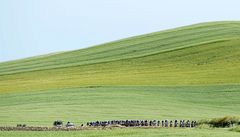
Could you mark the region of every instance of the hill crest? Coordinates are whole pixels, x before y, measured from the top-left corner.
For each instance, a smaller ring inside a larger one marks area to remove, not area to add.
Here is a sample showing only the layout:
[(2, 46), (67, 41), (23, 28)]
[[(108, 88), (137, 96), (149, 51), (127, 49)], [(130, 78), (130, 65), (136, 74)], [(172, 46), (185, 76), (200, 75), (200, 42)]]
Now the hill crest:
[[(28, 90), (32, 88), (37, 90), (42, 89), (87, 86), (110, 85), (163, 85), (214, 84), (235, 84), (240, 82), (237, 72), (240, 62), (240, 22), (215, 22), (211, 23), (204, 23), (168, 30), (153, 33), (129, 38), (104, 44), (97, 46), (79, 50), (66, 52), (47, 56), (43, 56), (8, 62), (0, 63), (0, 91), (8, 90)], [(9, 82), (16, 83), (16, 88), (11, 87)]]

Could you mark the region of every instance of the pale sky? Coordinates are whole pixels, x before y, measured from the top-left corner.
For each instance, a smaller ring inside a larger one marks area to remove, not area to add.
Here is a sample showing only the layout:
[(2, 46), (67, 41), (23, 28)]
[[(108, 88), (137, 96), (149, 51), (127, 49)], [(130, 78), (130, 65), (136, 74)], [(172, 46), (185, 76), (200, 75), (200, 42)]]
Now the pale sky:
[(87, 47), (131, 36), (148, 33), (191, 24), (203, 22), (229, 20), (240, 20), (240, 0), (164, 0), (166, 1), (160, 0), (0, 0), (0, 62), (17, 59), (54, 52), (78, 49)]

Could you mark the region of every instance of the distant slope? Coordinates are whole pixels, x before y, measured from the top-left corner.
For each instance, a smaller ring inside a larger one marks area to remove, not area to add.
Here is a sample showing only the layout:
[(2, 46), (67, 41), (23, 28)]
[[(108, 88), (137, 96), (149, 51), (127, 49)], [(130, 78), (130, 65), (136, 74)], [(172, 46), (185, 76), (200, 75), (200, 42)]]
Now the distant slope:
[(139, 85), (187, 85), (192, 84), (196, 85), (223, 84), (240, 84), (240, 22), (213, 22), (211, 23), (203, 23), (175, 29), (167, 30), (121, 40), (89, 48), (67, 52), (46, 56), (42, 56), (25, 59), (2, 63), (0, 65), (0, 92), (9, 91), (17, 91), (50, 89), (76, 87), (86, 86)]

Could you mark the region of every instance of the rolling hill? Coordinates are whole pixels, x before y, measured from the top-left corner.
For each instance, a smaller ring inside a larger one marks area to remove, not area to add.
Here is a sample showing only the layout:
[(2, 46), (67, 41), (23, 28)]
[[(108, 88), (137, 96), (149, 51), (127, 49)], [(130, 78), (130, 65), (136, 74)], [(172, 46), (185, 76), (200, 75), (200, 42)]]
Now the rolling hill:
[[(240, 30), (240, 22), (236, 21), (229, 21), (227, 22), (218, 22), (202, 23), (153, 33), (129, 38), (107, 43), (89, 48), (72, 51), (57, 53), (0, 63), (0, 126), (15, 126), (20, 123), (30, 126), (52, 126), (53, 121), (59, 119), (65, 122), (69, 121), (73, 122), (78, 126), (89, 121), (102, 120), (127, 119), (163, 119), (181, 119), (204, 120), (218, 117), (229, 116), (240, 116)], [(158, 135), (167, 136), (239, 136), (238, 132), (231, 132), (226, 129), (204, 129), (200, 128), (192, 129), (165, 129), (161, 128), (151, 129), (138, 129), (126, 128), (128, 129), (104, 130), (98, 130), (75, 132), (0, 132), (0, 136), (75, 136), (79, 135), (86, 136), (160, 136)]]
[(13, 61), (0, 63), (0, 92), (21, 91), (26, 91), (69, 88), (80, 87), (103, 86), (123, 86), (134, 85), (139, 86), (150, 85), (154, 86), (191, 85), (210, 85), (233, 84), (239, 84), (240, 80), (240, 22), (216, 22), (204, 23), (168, 30), (153, 33), (124, 39), (84, 49), (43, 56), (39, 56)]

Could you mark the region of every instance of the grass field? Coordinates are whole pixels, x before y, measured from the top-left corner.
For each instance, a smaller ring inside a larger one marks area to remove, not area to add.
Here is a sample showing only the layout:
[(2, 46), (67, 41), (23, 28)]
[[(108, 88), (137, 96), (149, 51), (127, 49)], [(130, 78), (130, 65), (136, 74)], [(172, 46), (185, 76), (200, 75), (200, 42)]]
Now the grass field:
[[(208, 119), (226, 116), (240, 116), (240, 22), (218, 22), (198, 24), (125, 39), (89, 48), (79, 50), (40, 56), (8, 62), (0, 63), (0, 126), (15, 126), (19, 123), (24, 123), (30, 126), (52, 126), (53, 121), (59, 119), (66, 122), (71, 121), (78, 125), (88, 121), (103, 120), (126, 119), (186, 119), (195, 120)], [(88, 137), (101, 136), (131, 136), (135, 137), (174, 136), (194, 136), (198, 137), (213, 136), (239, 136), (238, 128), (232, 131), (228, 129), (198, 129), (122, 129), (73, 132), (0, 132), (0, 136), (47, 136), (84, 136)]]
[(16, 125), (16, 123), (25, 123), (28, 125), (35, 125), (52, 126), (53, 120), (60, 119), (67, 122), (68, 120), (78, 124), (96, 120), (132, 119), (190, 119), (194, 120), (207, 119), (225, 116), (240, 116), (240, 86), (205, 86), (203, 87), (109, 87), (87, 88), (79, 88), (60, 90), (54, 90), (35, 92), (1, 94), (0, 107), (1, 112), (0, 115), (0, 125)]
[(239, 137), (239, 133), (235, 132), (231, 132), (225, 129), (216, 129), (212, 130), (208, 129), (116, 129), (112, 130), (97, 130), (89, 131), (69, 132), (0, 132), (0, 136), (3, 137), (24, 137), (28, 136), (39, 137), (57, 137), (55, 136), (62, 137), (194, 137)]

